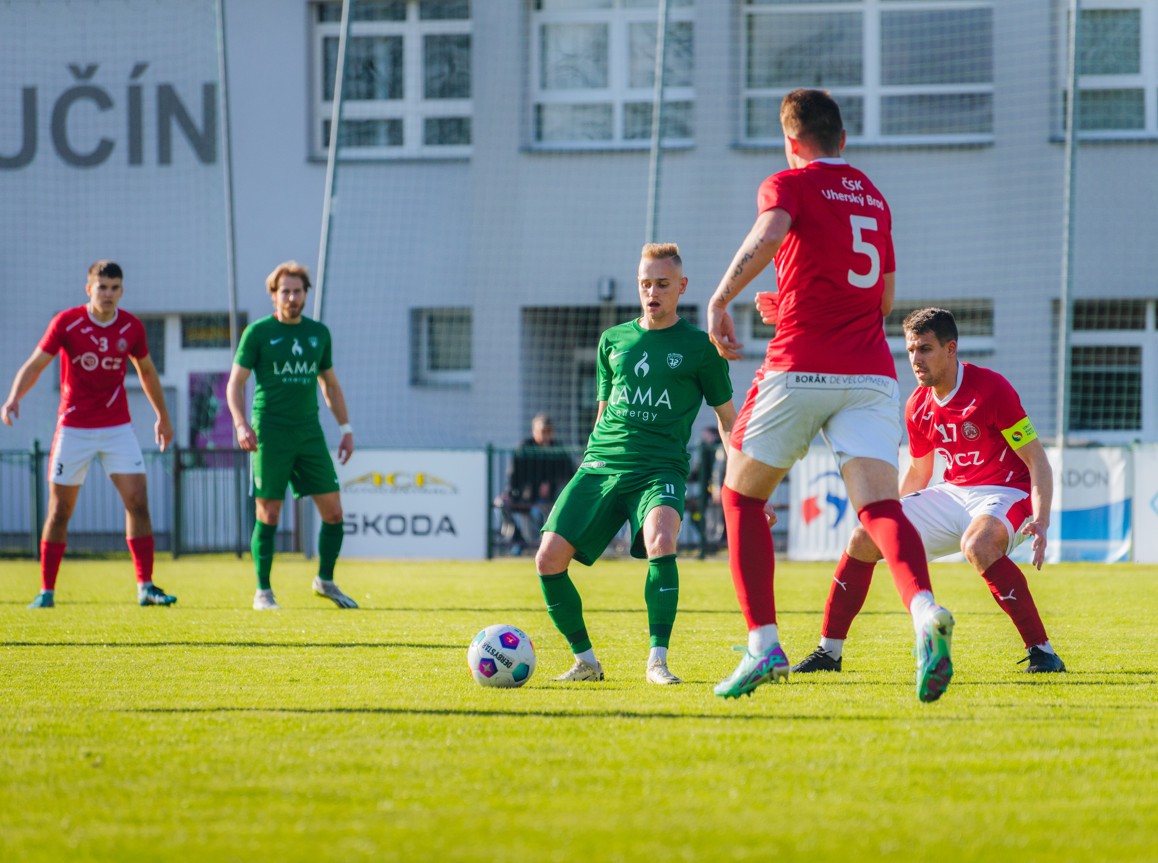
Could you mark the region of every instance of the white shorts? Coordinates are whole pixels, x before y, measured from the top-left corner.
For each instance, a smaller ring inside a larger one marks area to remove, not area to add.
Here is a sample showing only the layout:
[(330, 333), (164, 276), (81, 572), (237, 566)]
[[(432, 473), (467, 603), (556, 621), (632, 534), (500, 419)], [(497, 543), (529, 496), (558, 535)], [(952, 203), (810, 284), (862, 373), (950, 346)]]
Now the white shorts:
[(822, 434), (841, 468), (852, 458), (874, 458), (897, 467), (900, 441), (902, 436), (901, 411), (897, 381), (884, 375), (844, 375), (762, 370), (757, 375), (738, 418), (732, 441), (744, 453), (769, 466), (787, 469), (804, 456), (818, 433)]
[(920, 534), (929, 560), (961, 552), (961, 538), (975, 517), (986, 515), (999, 519), (1005, 525), (1009, 539), (1006, 553), (1012, 552), (1026, 537), (1021, 534), (1021, 529), (1032, 517), (1032, 504), (1028, 492), (1005, 486), (980, 486), (964, 487), (942, 482), (902, 498), (904, 512)]
[(76, 486), (82, 485), (93, 459), (99, 457), (106, 474), (145, 474), (142, 452), (130, 423), (118, 426), (99, 428), (81, 428), (58, 426), (49, 460), (48, 481), (59, 485)]

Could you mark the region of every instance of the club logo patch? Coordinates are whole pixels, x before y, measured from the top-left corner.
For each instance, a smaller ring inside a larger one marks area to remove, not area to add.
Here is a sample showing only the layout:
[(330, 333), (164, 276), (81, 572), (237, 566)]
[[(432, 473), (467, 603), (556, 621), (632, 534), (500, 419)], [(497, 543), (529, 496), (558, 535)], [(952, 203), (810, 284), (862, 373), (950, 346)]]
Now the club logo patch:
[(675, 369), (682, 363), (683, 358), (682, 354), (674, 353), (669, 353), (667, 356), (667, 363), (670, 368)]
[(976, 440), (980, 435), (980, 431), (978, 427), (970, 421), (966, 421), (963, 425), (962, 429), (964, 437), (969, 440)]
[(127, 351), (128, 345), (127, 341), (123, 338), (119, 338), (116, 344), (116, 349), (118, 352), (123, 353)]

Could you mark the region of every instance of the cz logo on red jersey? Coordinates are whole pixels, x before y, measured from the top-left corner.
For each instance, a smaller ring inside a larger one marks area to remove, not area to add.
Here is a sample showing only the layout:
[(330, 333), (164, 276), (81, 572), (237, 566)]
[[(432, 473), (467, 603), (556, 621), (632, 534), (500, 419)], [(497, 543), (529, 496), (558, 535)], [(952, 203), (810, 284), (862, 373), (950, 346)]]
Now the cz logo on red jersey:
[(116, 371), (121, 369), (123, 362), (123, 357), (115, 356), (98, 357), (94, 352), (87, 352), (72, 360), (75, 363), (79, 363), (82, 369), (86, 371), (92, 371), (99, 367), (104, 370)]

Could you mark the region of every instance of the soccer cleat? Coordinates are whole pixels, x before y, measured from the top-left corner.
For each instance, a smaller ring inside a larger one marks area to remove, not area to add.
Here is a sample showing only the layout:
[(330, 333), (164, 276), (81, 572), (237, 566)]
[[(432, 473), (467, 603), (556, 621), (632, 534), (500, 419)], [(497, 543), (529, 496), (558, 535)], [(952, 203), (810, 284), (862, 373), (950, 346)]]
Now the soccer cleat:
[(777, 643), (759, 657), (752, 655), (746, 647), (738, 646), (732, 649), (744, 652), (740, 662), (732, 675), (714, 687), (714, 694), (724, 698), (737, 698), (742, 695), (749, 694), (760, 685), (767, 682), (787, 681), (790, 670), (789, 663), (780, 645)]
[(662, 685), (675, 684), (679, 684), (683, 681), (673, 674), (668, 667), (665, 661), (656, 659), (650, 662), (647, 667), (646, 678), (649, 683)]
[(818, 647), (803, 660), (791, 668), (792, 673), (807, 673), (825, 671), (831, 671), (840, 672), (842, 668), (842, 657), (832, 658), (831, 654), (822, 647)]
[(272, 589), (268, 589), (262, 590), (260, 589), (255, 592), (253, 603), (254, 610), (280, 610), (280, 606), (276, 601)]
[(932, 702), (938, 700), (948, 687), (953, 674), (953, 669), (950, 654), (950, 643), (955, 622), (952, 615), (947, 609), (937, 606), (924, 622), (918, 635), (915, 650), (917, 658), (917, 695), (921, 702)]
[(576, 657), (574, 665), (567, 672), (554, 678), (555, 681), (568, 682), (596, 682), (604, 680), (604, 674), (601, 665), (598, 661), (592, 664)]
[(1035, 645), (1027, 649), (1027, 655), (1022, 659), (1017, 664), (1028, 662), (1028, 666), (1025, 670), (1029, 673), (1060, 673), (1066, 670), (1064, 663), (1057, 654), (1046, 651)]
[(54, 597), (54, 591), (46, 590), (42, 590), (27, 607), (31, 609), (42, 608), (52, 608), (55, 606)]
[(168, 606), (176, 603), (177, 597), (165, 593), (162, 589), (151, 583), (145, 587), (138, 590), (138, 596), (139, 606)]
[(343, 593), (336, 585), (333, 581), (327, 581), (317, 577), (313, 580), (313, 589), (316, 595), (332, 600), (339, 608), (350, 609), (354, 609), (358, 608), (357, 603), (351, 598)]

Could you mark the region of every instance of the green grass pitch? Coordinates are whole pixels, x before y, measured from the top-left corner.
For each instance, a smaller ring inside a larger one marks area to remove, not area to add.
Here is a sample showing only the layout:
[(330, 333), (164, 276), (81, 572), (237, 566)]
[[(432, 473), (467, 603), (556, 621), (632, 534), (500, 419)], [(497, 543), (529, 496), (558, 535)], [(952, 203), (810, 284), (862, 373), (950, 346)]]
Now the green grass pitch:
[[(1054, 565), (1031, 575), (1031, 586), (1068, 674), (1034, 677), (1020, 672), (1021, 643), (978, 577), (962, 565), (934, 565), (937, 598), (956, 613), (954, 682), (939, 703), (923, 705), (915, 699), (911, 627), (883, 566), (851, 635), (842, 674), (793, 676), (788, 685), (760, 687), (752, 698), (724, 704), (710, 688), (732, 670), (744, 632), (724, 560), (681, 560), (681, 607), (669, 659), (683, 686), (657, 687), (645, 684), (646, 628), (640, 563), (610, 560), (571, 570), (585, 601), (588, 626), (609, 679), (603, 684), (553, 684), (571, 658), (545, 613), (531, 562), (340, 562), (338, 581), (363, 607), (346, 613), (310, 593), (311, 567), (299, 558), (282, 554), (273, 573), (282, 612), (254, 613), (250, 563), (225, 557), (159, 560), (157, 582), (181, 599), (173, 608), (139, 608), (127, 561), (64, 561), (54, 610), (27, 610), (39, 581), (34, 562), (0, 563), (0, 861), (658, 861), (1138, 861), (1158, 859), (1157, 567)], [(476, 631), (491, 623), (512, 623), (530, 632), (538, 651), (537, 671), (522, 690), (490, 690), (475, 685), (465, 666), (466, 647)], [(832, 565), (781, 563), (777, 580), (781, 635), (790, 660), (800, 660), (815, 644)]]

